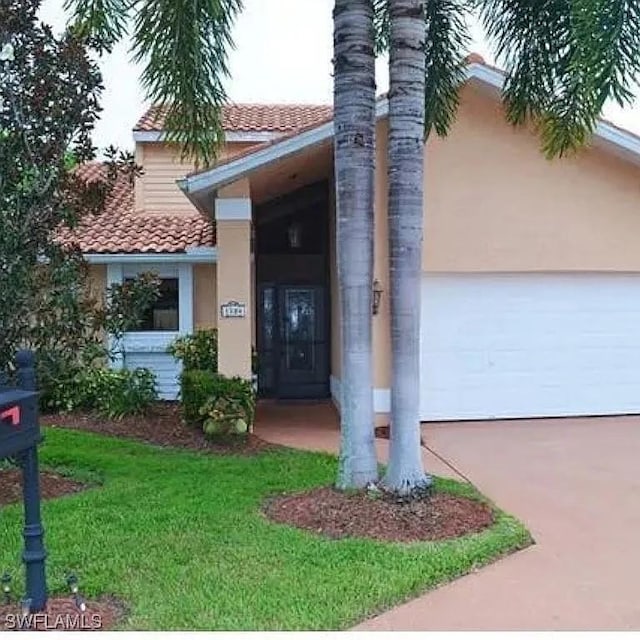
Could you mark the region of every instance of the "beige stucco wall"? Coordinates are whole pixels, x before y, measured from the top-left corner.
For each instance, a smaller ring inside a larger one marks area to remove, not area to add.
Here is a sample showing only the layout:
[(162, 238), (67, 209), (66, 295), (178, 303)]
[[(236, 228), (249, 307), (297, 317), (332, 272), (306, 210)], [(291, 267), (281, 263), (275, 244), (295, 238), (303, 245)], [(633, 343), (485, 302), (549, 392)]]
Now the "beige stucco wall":
[(340, 294), (338, 281), (337, 266), (336, 225), (335, 194), (334, 179), (333, 174), (330, 179), (329, 198), (329, 269), (330, 303), (331, 305), (330, 316), (331, 325), (330, 330), (330, 358), (331, 362), (330, 371), (330, 375), (340, 379), (341, 371), (341, 335), (340, 312)]
[[(181, 161), (178, 146), (161, 142), (151, 142), (145, 143), (137, 142), (136, 147), (136, 162), (144, 168), (144, 174), (136, 180), (135, 195), (135, 209), (147, 213), (190, 213), (194, 212), (194, 207), (177, 186), (176, 181), (194, 170), (194, 162)], [(220, 155), (220, 160), (236, 155), (255, 143), (230, 143), (225, 146)]]
[(218, 315), (219, 355), (218, 361), (219, 371), (228, 376), (239, 376), (248, 380), (251, 375), (251, 353), (253, 317), (250, 246), (251, 224), (248, 220), (232, 221), (228, 220), (218, 220), (217, 225), (218, 251), (217, 278), (217, 286), (219, 305), (232, 300), (246, 306), (246, 316), (241, 318), (223, 318)]
[(197, 328), (211, 328), (217, 326), (217, 307), (216, 284), (216, 264), (196, 264), (193, 268), (194, 298), (194, 326)]
[(640, 271), (640, 252), (636, 243), (640, 236), (640, 168), (601, 148), (585, 150), (573, 157), (549, 161), (542, 155), (538, 138), (530, 131), (513, 128), (505, 122), (499, 101), (468, 85), (462, 93), (462, 103), (457, 121), (447, 139), (431, 138), (426, 149), (424, 270), (436, 271), (528, 271), (579, 270)]
[(106, 288), (106, 265), (89, 265), (88, 272), (88, 277), (89, 295), (95, 299), (101, 305), (104, 299), (104, 295)]

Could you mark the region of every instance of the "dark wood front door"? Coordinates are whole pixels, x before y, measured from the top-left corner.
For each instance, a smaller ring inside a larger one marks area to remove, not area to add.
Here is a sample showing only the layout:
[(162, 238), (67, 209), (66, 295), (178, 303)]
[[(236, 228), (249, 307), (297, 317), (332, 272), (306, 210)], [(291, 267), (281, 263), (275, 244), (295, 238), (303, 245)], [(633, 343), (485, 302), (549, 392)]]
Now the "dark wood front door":
[(326, 311), (326, 288), (320, 285), (261, 284), (259, 288), (258, 329), (259, 388), (261, 396), (297, 399), (328, 397), (329, 392), (329, 348)]

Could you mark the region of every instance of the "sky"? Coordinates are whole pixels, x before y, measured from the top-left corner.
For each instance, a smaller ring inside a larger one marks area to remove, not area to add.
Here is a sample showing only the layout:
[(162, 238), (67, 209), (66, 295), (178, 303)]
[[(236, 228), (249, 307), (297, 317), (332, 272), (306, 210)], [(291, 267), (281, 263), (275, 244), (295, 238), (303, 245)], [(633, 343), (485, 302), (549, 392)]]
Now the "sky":
[[(331, 59), (332, 53), (332, 8), (334, 0), (244, 0), (244, 11), (237, 20), (234, 30), (235, 49), (230, 55), (231, 76), (227, 84), (228, 95), (233, 102), (332, 103)], [(110, 54), (99, 61), (105, 86), (102, 103), (104, 109), (94, 135), (94, 142), (99, 150), (113, 143), (122, 148), (133, 148), (132, 127), (148, 104), (138, 81), (140, 69), (130, 62), (129, 43), (123, 42)], [(640, 134), (640, 101), (632, 108), (621, 109), (616, 105), (610, 105), (605, 110), (604, 116), (621, 126)], [(64, 0), (43, 0), (40, 17), (55, 28), (62, 28), (65, 22), (63, 7)], [(474, 24), (472, 50), (483, 55), (488, 62), (493, 62), (491, 51), (484, 39), (480, 28)], [(377, 66), (379, 92), (384, 92), (388, 84), (385, 59), (380, 59)]]

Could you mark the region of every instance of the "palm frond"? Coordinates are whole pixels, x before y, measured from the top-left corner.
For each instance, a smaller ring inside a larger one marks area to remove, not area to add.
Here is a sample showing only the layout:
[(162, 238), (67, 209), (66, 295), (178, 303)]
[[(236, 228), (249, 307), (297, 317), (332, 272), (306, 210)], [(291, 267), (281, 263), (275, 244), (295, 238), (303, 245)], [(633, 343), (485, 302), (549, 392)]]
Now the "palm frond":
[(376, 54), (388, 52), (390, 43), (390, 30), (391, 26), (390, 21), (389, 0), (373, 0), (374, 14), (374, 24), (375, 48)]
[(130, 0), (65, 0), (64, 9), (72, 15), (72, 23), (71, 28), (74, 33), (87, 41), (89, 45), (99, 53), (110, 52), (115, 44), (126, 35), (130, 4)]
[(229, 74), (227, 52), (233, 45), (231, 31), (235, 18), (242, 8), (242, 0), (140, 0), (137, 6), (133, 34), (134, 59), (145, 64), (141, 80), (148, 96), (156, 103), (168, 106), (166, 125), (168, 140), (180, 143), (183, 157), (193, 158), (198, 166), (208, 166), (215, 160), (216, 152), (225, 139), (221, 124), (221, 110), (227, 98), (223, 83)]
[[(458, 105), (458, 90), (465, 78), (466, 57), (470, 40), (468, 21), (475, 2), (468, 0), (426, 0), (425, 5), (426, 36), (425, 45), (426, 67), (425, 90), (425, 137), (434, 129), (438, 135), (445, 136), (454, 119)], [(390, 17), (388, 0), (374, 0), (376, 48), (378, 53), (387, 52), (390, 46)]]
[(581, 45), (576, 51), (574, 66), (580, 66), (589, 82), (598, 102), (602, 104), (609, 97), (622, 106), (629, 105), (634, 98), (632, 88), (637, 86), (637, 76), (640, 71), (640, 0), (573, 0), (574, 8), (573, 14), (576, 39)]
[(426, 62), (425, 109), (425, 132), (427, 136), (433, 128), (440, 137), (446, 135), (455, 118), (459, 102), (458, 91), (465, 78), (466, 57), (470, 40), (468, 25), (470, 3), (465, 0), (428, 0), (425, 4), (425, 16), (427, 24), (427, 34), (425, 48)]
[(596, 126), (598, 117), (607, 98), (612, 97), (622, 103), (629, 103), (635, 75), (640, 67), (640, 0), (481, 0), (481, 17), (488, 36), (496, 48), (498, 59), (507, 72), (504, 94), (507, 117), (516, 125), (531, 119), (539, 126), (544, 150), (548, 156), (562, 155), (585, 144)]

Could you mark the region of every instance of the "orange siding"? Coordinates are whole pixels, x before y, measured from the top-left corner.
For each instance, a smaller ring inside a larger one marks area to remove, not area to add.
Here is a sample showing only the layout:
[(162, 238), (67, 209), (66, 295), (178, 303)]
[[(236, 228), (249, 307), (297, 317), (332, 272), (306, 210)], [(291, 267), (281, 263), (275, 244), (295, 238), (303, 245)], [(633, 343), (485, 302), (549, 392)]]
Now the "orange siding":
[[(138, 142), (136, 146), (136, 153), (137, 161), (144, 167), (144, 174), (137, 182), (135, 195), (136, 199), (136, 210), (148, 213), (193, 213), (193, 206), (177, 186), (176, 181), (194, 170), (194, 163), (180, 160), (179, 149), (174, 145), (160, 142), (146, 143)], [(221, 160), (241, 152), (253, 144), (251, 143), (233, 143), (227, 145), (220, 155)]]
[(468, 86), (464, 89), (459, 117), (447, 139), (431, 138), (426, 148), (424, 270), (432, 271), (640, 271), (640, 261), (637, 240), (640, 236), (640, 168), (602, 148), (594, 147), (569, 158), (548, 160), (542, 155), (538, 138), (530, 131), (514, 128), (505, 122), (500, 103), (494, 98)]

